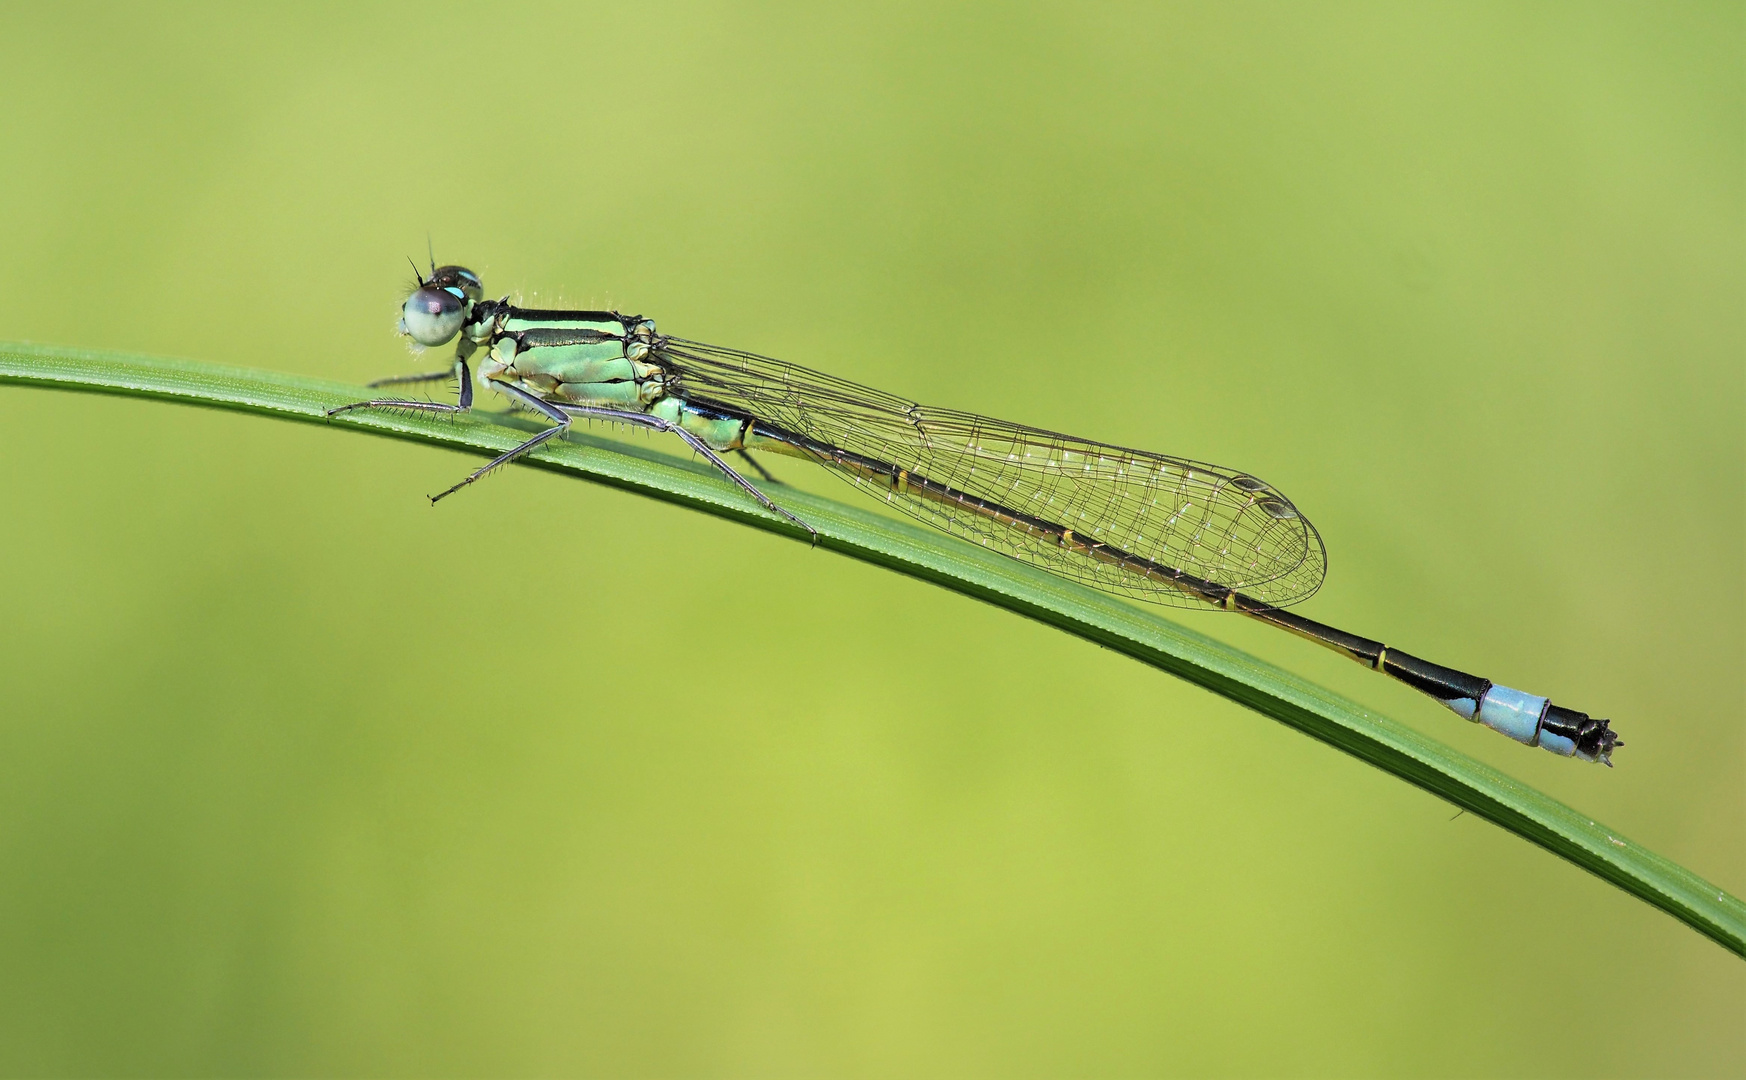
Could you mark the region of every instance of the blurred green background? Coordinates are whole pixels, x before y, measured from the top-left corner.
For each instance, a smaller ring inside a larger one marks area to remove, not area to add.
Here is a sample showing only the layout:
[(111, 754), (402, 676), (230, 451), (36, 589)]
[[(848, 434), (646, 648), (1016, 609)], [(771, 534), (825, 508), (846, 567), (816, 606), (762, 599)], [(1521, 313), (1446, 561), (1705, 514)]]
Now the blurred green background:
[[(0, 1070), (8, 1074), (1739, 1075), (1746, 1063), (1746, 967), (1672, 919), (1496, 828), (1251, 712), (1077, 640), (917, 582), (694, 513), (524, 469), (432, 509), (424, 500), (475, 461), (411, 444), (137, 401), (0, 387)], [(668, 331), (766, 352), (925, 400), (1249, 469), (1285, 489), (1322, 528), (1332, 567), (1306, 614), (1613, 718), (1628, 742), (1612, 772), (1521, 749), (1309, 644), (1210, 613), (1181, 619), (1405, 720), (1554, 794), (1737, 893), (1746, 890), (1746, 22), (1740, 6), (742, 7), (243, 6), (12, 6), (0, 44), (4, 337), (166, 354), (361, 381), (414, 368), (390, 328), (414, 256), (462, 262), (526, 301), (643, 311)]]

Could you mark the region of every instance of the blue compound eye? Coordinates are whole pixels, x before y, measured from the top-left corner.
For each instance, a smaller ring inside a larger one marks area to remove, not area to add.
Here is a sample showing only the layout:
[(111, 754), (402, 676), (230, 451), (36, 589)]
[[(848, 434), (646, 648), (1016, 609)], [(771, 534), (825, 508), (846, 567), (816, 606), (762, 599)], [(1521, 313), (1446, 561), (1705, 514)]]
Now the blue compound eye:
[(463, 326), (466, 306), (462, 293), (458, 289), (437, 287), (427, 284), (414, 291), (405, 301), (399, 330), (423, 346), (432, 347), (443, 345), (455, 337)]
[(423, 286), (452, 289), (459, 289), (465, 298), (477, 303), (483, 296), (482, 284), (478, 276), (463, 266), (447, 265), (433, 270), (430, 276), (422, 282)]

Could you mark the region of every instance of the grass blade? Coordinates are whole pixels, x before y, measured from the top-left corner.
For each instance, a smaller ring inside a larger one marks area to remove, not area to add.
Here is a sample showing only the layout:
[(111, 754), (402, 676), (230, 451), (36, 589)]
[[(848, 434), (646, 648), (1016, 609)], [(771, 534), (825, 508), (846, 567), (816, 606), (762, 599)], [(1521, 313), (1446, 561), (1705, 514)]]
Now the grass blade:
[[(914, 576), (1043, 622), (1178, 676), (1306, 733), (1485, 818), (1653, 904), (1740, 955), (1746, 956), (1746, 904), (1698, 876), (1522, 783), (1318, 686), (1121, 601), (935, 532), (806, 493), (789, 490), (784, 504), (819, 530), (819, 546)], [(0, 383), (129, 395), (252, 412), (493, 455), (513, 447), (523, 431), (488, 413), (455, 419), (360, 413), (327, 420), (324, 409), (358, 400), (360, 389), (328, 381), (186, 361), (52, 347), (0, 344)], [(536, 452), (528, 464), (623, 488), (798, 539), (805, 534), (748, 501), (712, 470), (675, 457), (579, 435)]]

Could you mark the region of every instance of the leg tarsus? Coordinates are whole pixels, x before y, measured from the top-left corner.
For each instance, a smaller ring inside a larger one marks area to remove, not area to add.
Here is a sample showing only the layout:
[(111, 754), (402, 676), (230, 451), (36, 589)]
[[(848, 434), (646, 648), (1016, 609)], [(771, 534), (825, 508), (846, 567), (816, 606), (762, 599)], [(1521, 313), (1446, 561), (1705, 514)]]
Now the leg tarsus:
[(493, 381), (491, 385), (510, 399), (549, 419), (555, 426), (537, 433), (519, 445), (500, 455), (445, 491), (429, 497), (432, 505), (504, 465), (528, 453), (565, 432), (569, 427), (572, 417), (561, 408), (511, 384)]
[(429, 497), (431, 505), (473, 483), (494, 470), (528, 453), (561, 434), (567, 429), (567, 425), (550, 427), (536, 434), (516, 447), (500, 455), (441, 493)]
[(375, 399), (342, 406), (324, 411), (328, 418), (350, 411), (365, 409), (402, 409), (443, 414), (460, 414), (470, 410), (459, 405), (435, 402), (400, 399)]

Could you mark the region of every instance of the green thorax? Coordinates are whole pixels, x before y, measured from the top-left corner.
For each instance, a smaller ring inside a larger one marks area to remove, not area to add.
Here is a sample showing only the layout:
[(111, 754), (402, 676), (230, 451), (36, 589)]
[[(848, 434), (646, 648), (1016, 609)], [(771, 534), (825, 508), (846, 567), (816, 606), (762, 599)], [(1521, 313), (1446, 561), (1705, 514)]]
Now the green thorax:
[(644, 411), (667, 394), (664, 369), (649, 360), (655, 333), (652, 321), (613, 312), (528, 310), (505, 306), (498, 306), (489, 325), (489, 356), (480, 369), (482, 378), (516, 383), (540, 396), (581, 405)]

